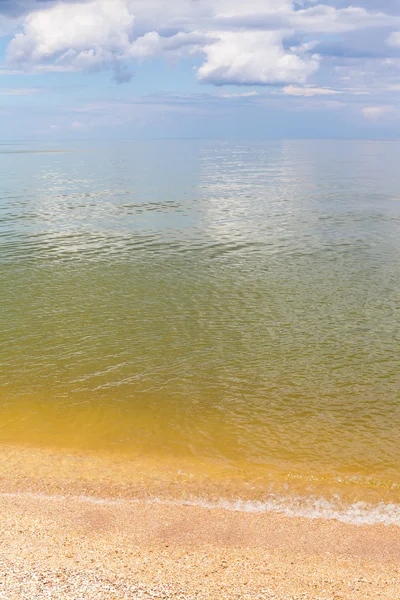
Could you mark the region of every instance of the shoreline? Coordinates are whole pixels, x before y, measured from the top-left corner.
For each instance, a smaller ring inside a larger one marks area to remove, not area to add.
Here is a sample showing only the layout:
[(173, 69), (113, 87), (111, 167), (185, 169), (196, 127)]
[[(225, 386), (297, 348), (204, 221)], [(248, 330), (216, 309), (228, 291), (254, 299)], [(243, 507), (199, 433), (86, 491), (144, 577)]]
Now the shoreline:
[(27, 493), (46, 497), (87, 498), (104, 503), (144, 501), (149, 504), (158, 503), (180, 506), (188, 505), (247, 513), (270, 513), (283, 514), (289, 517), (304, 517), (310, 519), (332, 520), (355, 525), (369, 525), (380, 524), (400, 527), (400, 502), (399, 485), (393, 490), (369, 482), (362, 484), (343, 479), (339, 484), (332, 478), (302, 477), (297, 473), (286, 474), (268, 467), (256, 470), (193, 460), (189, 457), (179, 457), (137, 455), (64, 449), (0, 445), (0, 495)]
[(229, 511), (225, 508), (154, 501), (145, 496), (144, 479), (137, 488), (138, 493), (134, 499), (126, 479), (124, 489), (122, 476), (140, 477), (139, 460), (137, 473), (130, 462), (127, 474), (117, 459), (110, 462), (107, 471), (105, 458), (96, 462), (87, 456), (33, 449), (7, 447), (0, 451), (0, 568), (3, 578), (0, 588), (0, 598), (19, 600), (55, 599), (116, 600), (154, 599), (209, 600), (220, 599), (295, 600), (397, 600), (400, 596), (400, 527), (383, 525), (350, 525), (335, 520), (303, 518), (270, 512)]

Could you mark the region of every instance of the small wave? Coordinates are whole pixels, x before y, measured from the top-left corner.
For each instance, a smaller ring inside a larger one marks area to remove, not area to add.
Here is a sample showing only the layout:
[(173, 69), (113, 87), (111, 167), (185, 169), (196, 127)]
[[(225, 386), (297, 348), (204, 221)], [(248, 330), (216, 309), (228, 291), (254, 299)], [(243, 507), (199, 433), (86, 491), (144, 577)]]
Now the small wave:
[(375, 504), (360, 501), (352, 504), (345, 504), (339, 497), (335, 497), (330, 500), (311, 496), (282, 496), (270, 494), (266, 499), (258, 501), (241, 499), (235, 500), (220, 499), (215, 501), (200, 498), (180, 499), (167, 499), (157, 498), (141, 499), (137, 498), (121, 499), (104, 498), (92, 496), (54, 495), (28, 492), (14, 493), (0, 493), (0, 498), (21, 499), (28, 498), (32, 500), (53, 501), (57, 502), (69, 500), (98, 505), (117, 506), (127, 506), (143, 502), (150, 505), (188, 506), (223, 510), (246, 513), (275, 513), (298, 518), (333, 520), (346, 524), (359, 526), (370, 525), (400, 526), (400, 504), (383, 502)]
[(362, 502), (350, 504), (341, 503), (339, 498), (331, 500), (313, 497), (287, 497), (271, 495), (267, 499), (260, 501), (238, 500), (234, 501), (221, 499), (215, 502), (209, 502), (205, 500), (173, 501), (172, 504), (185, 505), (196, 505), (211, 509), (216, 508), (239, 512), (256, 513), (265, 513), (269, 512), (281, 514), (290, 517), (297, 517), (313, 519), (335, 520), (346, 524), (359, 525), (375, 525), (379, 524), (400, 526), (400, 504), (387, 504), (383, 503), (373, 504)]

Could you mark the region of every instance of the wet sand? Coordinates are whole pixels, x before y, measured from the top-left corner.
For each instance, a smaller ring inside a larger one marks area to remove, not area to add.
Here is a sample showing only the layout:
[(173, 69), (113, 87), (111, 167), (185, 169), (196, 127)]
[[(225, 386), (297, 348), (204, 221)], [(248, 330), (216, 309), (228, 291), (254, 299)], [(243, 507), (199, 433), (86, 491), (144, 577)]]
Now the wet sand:
[[(400, 528), (380, 525), (357, 526), (319, 519), (312, 520), (267, 513), (257, 514), (190, 506), (178, 506), (151, 502), (143, 496), (134, 502), (120, 492), (110, 495), (111, 483), (106, 484), (95, 470), (87, 469), (87, 479), (81, 480), (82, 457), (66, 458), (63, 470), (61, 454), (9, 448), (0, 453), (0, 598), (16, 600), (23, 599), (113, 600), (149, 598), (213, 599), (311, 599), (315, 600), (400, 599)], [(75, 462), (75, 485), (72, 472), (66, 474)]]

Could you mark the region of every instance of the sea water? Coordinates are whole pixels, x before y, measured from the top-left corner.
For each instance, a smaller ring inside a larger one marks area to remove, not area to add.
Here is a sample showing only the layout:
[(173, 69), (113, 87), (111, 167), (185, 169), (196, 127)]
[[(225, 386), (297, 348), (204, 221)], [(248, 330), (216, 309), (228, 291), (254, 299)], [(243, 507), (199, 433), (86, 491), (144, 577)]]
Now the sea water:
[[(0, 145), (0, 443), (88, 450), (158, 458), (177, 466), (191, 462), (214, 478), (213, 493), (227, 486), (235, 502), (248, 501), (247, 483), (252, 482), (252, 501), (261, 502), (274, 489), (301, 497), (327, 490), (341, 494), (343, 484), (354, 502), (364, 502), (373, 489), (374, 501), (396, 508), (400, 493), (400, 174), (398, 163), (400, 141), (281, 141), (146, 140), (105, 142), (9, 143)], [(228, 480), (237, 482), (234, 493)]]

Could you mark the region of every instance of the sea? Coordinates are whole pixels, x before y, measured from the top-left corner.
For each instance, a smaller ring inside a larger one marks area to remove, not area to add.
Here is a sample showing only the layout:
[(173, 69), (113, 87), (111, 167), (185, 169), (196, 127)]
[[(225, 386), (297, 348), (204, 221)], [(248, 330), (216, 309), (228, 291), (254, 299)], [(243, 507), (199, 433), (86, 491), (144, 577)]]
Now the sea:
[(0, 444), (33, 447), (143, 458), (179, 474), (183, 467), (194, 479), (187, 493), (176, 482), (171, 488), (171, 501), (196, 502), (245, 510), (268, 510), (361, 523), (400, 524), (400, 141), (338, 140), (228, 141), (189, 139), (163, 140), (16, 142), (0, 143)]

